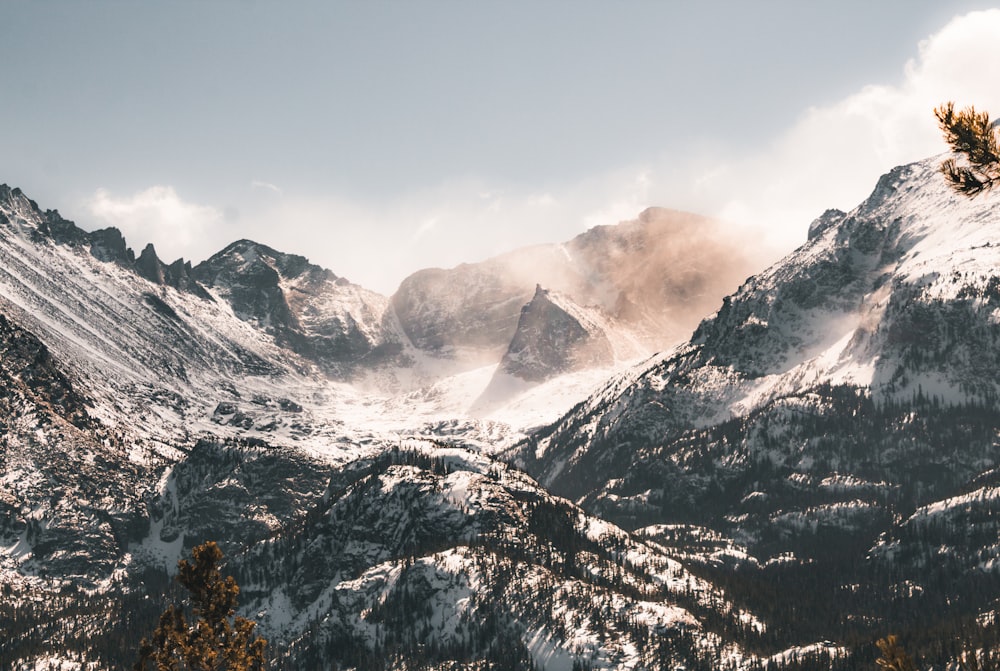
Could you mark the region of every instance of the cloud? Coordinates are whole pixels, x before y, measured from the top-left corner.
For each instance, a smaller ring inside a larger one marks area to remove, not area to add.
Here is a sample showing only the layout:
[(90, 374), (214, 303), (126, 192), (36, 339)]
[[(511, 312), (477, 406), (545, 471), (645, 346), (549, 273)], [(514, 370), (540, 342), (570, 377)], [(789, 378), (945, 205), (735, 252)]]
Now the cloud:
[(250, 183), (252, 188), (261, 189), (265, 190), (270, 191), (280, 196), (284, 196), (282, 189), (274, 184), (267, 182), (258, 180), (254, 180)]
[(359, 207), (371, 225), (392, 228), (392, 222), (408, 221), (403, 243), (387, 237), (379, 251), (390, 259), (390, 271), (378, 273), (347, 258), (329, 260), (351, 270), (358, 280), (391, 292), (390, 275), (399, 279), (403, 270), (432, 265), (446, 266), (482, 258), (528, 244), (566, 240), (589, 227), (631, 219), (647, 207), (655, 205), (690, 211), (727, 220), (732, 235), (741, 238), (746, 249), (764, 265), (805, 241), (809, 223), (828, 208), (852, 209), (868, 196), (880, 176), (897, 165), (946, 151), (932, 108), (949, 100), (1000, 113), (1000, 13), (998, 9), (958, 16), (915, 48), (915, 58), (901, 65), (898, 82), (871, 82), (833, 104), (805, 109), (790, 128), (740, 155), (724, 154), (719, 148), (688, 156), (652, 156), (646, 164), (620, 167), (575, 184), (543, 184), (530, 191), (514, 185), (462, 179), (374, 208)]
[(551, 185), (550, 189), (526, 190), (511, 184), (494, 184), (478, 179), (457, 180), (428, 189), (416, 190), (376, 202), (361, 202), (330, 195), (312, 198), (293, 197), (258, 209), (241, 221), (241, 234), (283, 250), (304, 255), (352, 281), (390, 295), (406, 275), (427, 267), (452, 267), (464, 262), (475, 262), (527, 245), (563, 242), (593, 226), (633, 219), (649, 205), (650, 172), (629, 168), (574, 184)]
[(609, 193), (612, 197), (607, 204), (587, 213), (582, 217), (583, 227), (587, 229), (597, 226), (617, 223), (635, 218), (637, 214), (651, 205), (650, 198), (651, 177), (649, 169), (638, 169), (633, 176), (628, 174), (609, 180)]
[(130, 196), (117, 196), (105, 189), (98, 189), (85, 204), (86, 209), (98, 225), (118, 227), (132, 246), (138, 250), (148, 242), (153, 242), (161, 259), (170, 261), (181, 256), (191, 258), (205, 252), (202, 247), (208, 237), (214, 237), (225, 218), (223, 212), (217, 208), (184, 202), (171, 186), (154, 186)]
[(915, 58), (901, 65), (898, 82), (871, 82), (833, 104), (805, 109), (790, 128), (740, 155), (725, 154), (718, 148), (687, 156), (653, 156), (643, 165), (623, 166), (575, 184), (557, 183), (538, 185), (530, 191), (516, 185), (491, 183), (481, 180), (458, 180), (375, 207), (351, 206), (355, 220), (388, 230), (400, 222), (406, 222), (406, 235), (383, 237), (378, 252), (389, 262), (385, 270), (363, 265), (358, 255), (326, 256), (336, 272), (352, 272), (351, 278), (389, 293), (406, 271), (430, 265), (448, 266), (479, 259), (528, 244), (563, 241), (590, 227), (631, 219), (647, 207), (655, 205), (690, 211), (727, 220), (731, 234), (741, 239), (748, 253), (759, 258), (761, 267), (805, 241), (809, 223), (828, 208), (852, 209), (867, 197), (881, 175), (896, 166), (946, 151), (932, 108), (951, 99), (961, 106), (972, 104), (1000, 115), (1000, 30), (1000, 9), (958, 16), (915, 48)]
[(931, 110), (950, 99), (960, 106), (971, 105), (1000, 113), (1000, 48), (1000, 10), (990, 10), (959, 16), (918, 46), (918, 56), (902, 66), (902, 78), (897, 84), (869, 84), (835, 104), (807, 109), (795, 125), (766, 147), (744, 157), (701, 157), (701, 162), (708, 165), (684, 186), (686, 195), (661, 183), (651, 190), (656, 196), (675, 196), (695, 209), (764, 231), (771, 242), (784, 248), (804, 239), (808, 222), (828, 207), (851, 209), (870, 193), (878, 177), (894, 166), (931, 156), (947, 150)]
[(791, 127), (736, 156), (716, 148), (689, 155), (651, 156), (642, 164), (618, 166), (575, 183), (557, 180), (528, 186), (469, 176), (426, 188), (371, 200), (354, 200), (336, 195), (285, 195), (276, 185), (254, 179), (252, 189), (282, 195), (241, 204), (239, 222), (226, 221), (220, 208), (183, 202), (171, 187), (159, 186), (125, 198), (99, 190), (89, 202), (89, 211), (104, 223), (119, 226), (135, 246), (153, 240), (166, 259), (178, 255), (201, 260), (238, 237), (248, 237), (282, 250), (302, 254), (357, 283), (390, 294), (407, 274), (422, 268), (477, 261), (525, 245), (567, 240), (590, 227), (634, 218), (646, 207), (657, 205), (718, 217), (730, 222), (729, 232), (764, 264), (805, 240), (809, 222), (828, 208), (852, 209), (871, 192), (879, 176), (897, 165), (946, 151), (931, 110), (947, 100), (1000, 113), (1000, 9), (959, 16), (914, 48), (915, 58), (901, 65), (897, 82), (872, 82), (833, 104), (804, 109)]
[(439, 224), (439, 217), (433, 215), (428, 217), (420, 223), (413, 235), (412, 240), (417, 241), (433, 230)]

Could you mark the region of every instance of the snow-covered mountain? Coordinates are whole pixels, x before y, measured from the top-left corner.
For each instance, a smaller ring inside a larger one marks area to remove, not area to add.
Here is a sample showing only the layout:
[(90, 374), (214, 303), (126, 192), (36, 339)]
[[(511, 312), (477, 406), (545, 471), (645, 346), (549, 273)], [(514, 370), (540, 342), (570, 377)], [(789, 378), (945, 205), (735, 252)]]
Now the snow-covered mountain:
[[(618, 227), (598, 227), (563, 245), (530, 248), (480, 263), (414, 274), (392, 298), (380, 297), (298, 257), (240, 240), (202, 264), (162, 263), (151, 246), (136, 256), (115, 229), (87, 233), (11, 188), (0, 189), (0, 632), (0, 668), (97, 670), (127, 666), (167, 600), (176, 596), (169, 574), (192, 544), (217, 539), (241, 585), (242, 613), (260, 622), (280, 669), (477, 669), (856, 668), (867, 665), (871, 641), (894, 630), (909, 635), (931, 662), (945, 663), (959, 634), (980, 648), (1000, 645), (991, 628), (1000, 598), (998, 351), (1000, 340), (1000, 206), (995, 196), (965, 200), (947, 190), (933, 159), (895, 169), (882, 179), (869, 199), (851, 212), (828, 211), (811, 225), (805, 245), (721, 299), (740, 267), (711, 262), (736, 252), (710, 221), (655, 208)], [(684, 327), (692, 337), (625, 371), (621, 362), (680, 339)], [(683, 321), (688, 307), (715, 313), (698, 324)]]
[(801, 397), (806, 406), (815, 405), (814, 389), (856, 388), (878, 408), (919, 399), (946, 407), (971, 405), (993, 407), (1000, 392), (997, 343), (1000, 336), (1000, 301), (995, 294), (1000, 278), (995, 275), (1000, 256), (1000, 210), (987, 200), (972, 201), (953, 194), (939, 176), (934, 159), (897, 168), (882, 178), (872, 195), (851, 213), (828, 211), (810, 227), (809, 241), (783, 260), (746, 282), (696, 329), (690, 341), (617, 378), (534, 442), (527, 456), (536, 459), (547, 483), (566, 482), (575, 492), (599, 484), (573, 471), (591, 458), (607, 460), (610, 453), (630, 447), (624, 436), (646, 435), (650, 444), (661, 444), (675, 434), (719, 426)]
[(274, 337), (276, 343), (304, 356), (328, 373), (342, 377), (360, 365), (374, 365), (382, 359), (399, 353), (401, 347), (397, 338), (381, 327), (388, 301), (385, 297), (349, 282), (297, 255), (284, 254), (249, 240), (239, 240), (192, 269), (192, 275), (226, 301), (239, 318), (253, 323)]
[[(5, 187), (0, 192), (0, 399), (4, 412), (0, 444), (0, 580), (6, 597), (0, 608), (0, 667), (104, 668), (128, 662), (130, 637), (117, 625), (105, 631), (67, 617), (67, 609), (99, 614), (123, 609), (147, 632), (175, 561), (194, 543), (218, 539), (244, 582), (248, 608), (258, 609), (277, 650), (292, 669), (323, 653), (325, 645), (348, 636), (356, 652), (375, 660), (387, 634), (366, 638), (382, 595), (366, 596), (380, 574), (407, 568), (406, 589), (435, 589), (443, 575), (459, 582), (440, 601), (463, 625), (444, 637), (399, 638), (398, 654), (411, 655), (428, 640), (470, 660), (496, 659), (501, 642), (521, 651), (511, 660), (548, 659), (557, 668), (592, 658), (597, 669), (640, 664), (639, 633), (623, 634), (619, 624), (595, 620), (584, 608), (624, 606), (650, 632), (667, 632), (688, 647), (657, 652), (665, 659), (688, 660), (722, 646), (736, 654), (738, 647), (695, 633), (719, 628), (683, 605), (721, 596), (711, 585), (690, 576), (702, 598), (638, 586), (662, 579), (629, 567), (621, 547), (639, 542), (608, 526), (615, 542), (594, 535), (605, 526), (488, 457), (525, 427), (464, 415), (494, 375), (496, 364), (463, 373), (470, 381), (464, 400), (461, 376), (433, 375), (441, 352), (422, 352), (405, 335), (386, 300), (298, 257), (241, 240), (201, 264), (163, 263), (150, 245), (137, 256), (115, 229), (87, 233), (53, 211), (44, 211), (18, 190)], [(541, 290), (509, 348), (507, 371), (529, 385), (512, 400), (524, 404), (538, 387), (543, 408), (570, 407), (580, 392), (634, 352), (604, 310)], [(411, 463), (384, 464), (379, 459), (413, 430), (478, 450), (446, 452), (454, 477)], [(309, 555), (309, 585), (273, 565), (299, 566), (298, 551), (322, 535), (341, 548), (329, 563)], [(545, 523), (566, 537), (572, 552), (592, 552), (600, 563), (555, 566), (560, 538), (547, 538)], [(351, 539), (357, 523), (346, 514), (363, 504), (372, 518), (363, 538)], [(400, 381), (398, 394), (373, 393), (349, 382)], [(664, 549), (644, 543), (662, 571), (682, 572)], [(522, 584), (501, 586), (520, 560), (536, 565)], [(541, 614), (532, 598), (545, 589), (560, 613)], [(313, 599), (316, 579), (343, 604)], [(384, 468), (392, 482), (371, 490), (373, 468)], [(378, 521), (401, 500), (418, 509)], [(414, 539), (435, 530), (433, 553)], [(593, 623), (569, 637), (567, 620)], [(538, 368), (514, 356), (532, 351)], [(509, 546), (513, 537), (533, 539), (530, 545)], [(469, 593), (488, 586), (490, 591), (469, 602)], [(399, 622), (394, 637), (416, 628)]]
[(697, 328), (689, 341), (612, 380), (587, 401), (516, 448), (514, 458), (550, 490), (579, 502), (586, 510), (633, 529), (698, 525), (745, 548), (748, 555), (736, 560), (749, 591), (763, 589), (777, 581), (799, 585), (808, 595), (790, 600), (823, 614), (825, 637), (835, 640), (859, 633), (852, 621), (892, 622), (890, 603), (920, 612), (919, 626), (948, 626), (961, 617), (991, 617), (999, 594), (995, 586), (1000, 528), (995, 516), (996, 469), (1000, 466), (1000, 409), (998, 401), (1000, 209), (996, 196), (970, 200), (952, 193), (937, 170), (940, 157), (896, 168), (882, 178), (869, 198), (851, 212), (828, 211), (810, 227), (808, 241), (792, 254), (746, 282)]

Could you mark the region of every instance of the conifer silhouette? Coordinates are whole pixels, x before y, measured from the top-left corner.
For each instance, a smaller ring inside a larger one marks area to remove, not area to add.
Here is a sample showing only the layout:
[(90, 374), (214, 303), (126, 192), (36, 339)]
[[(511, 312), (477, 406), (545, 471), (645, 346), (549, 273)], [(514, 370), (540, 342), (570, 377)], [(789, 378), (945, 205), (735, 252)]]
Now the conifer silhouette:
[(895, 635), (890, 635), (885, 638), (878, 640), (876, 644), (882, 655), (876, 660), (879, 668), (885, 671), (916, 671), (916, 667), (910, 655), (903, 649)]
[(133, 667), (134, 671), (153, 669), (157, 671), (263, 671), (266, 667), (265, 650), (267, 641), (254, 635), (255, 622), (235, 615), (239, 587), (233, 577), (222, 577), (219, 567), (223, 555), (216, 543), (209, 541), (192, 549), (192, 561), (180, 560), (177, 579), (190, 593), (190, 604), (195, 621), (189, 624), (182, 607), (171, 604), (164, 611), (151, 639), (144, 639), (140, 645), (139, 661)]

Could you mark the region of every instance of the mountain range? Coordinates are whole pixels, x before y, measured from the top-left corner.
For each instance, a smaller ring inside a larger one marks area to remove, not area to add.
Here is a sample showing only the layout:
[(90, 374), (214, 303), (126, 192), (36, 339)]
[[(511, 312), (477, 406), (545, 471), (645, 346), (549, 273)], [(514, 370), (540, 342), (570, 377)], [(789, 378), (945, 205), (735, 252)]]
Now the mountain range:
[(180, 598), (170, 578), (178, 560), (199, 541), (218, 540), (241, 587), (241, 607), (269, 639), (276, 668), (438, 669), (857, 668), (871, 663), (874, 638), (898, 631), (932, 664), (955, 660), (957, 646), (996, 647), (993, 623), (1000, 593), (998, 356), (1000, 336), (1000, 210), (989, 197), (970, 200), (953, 194), (939, 175), (937, 157), (891, 170), (857, 209), (826, 212), (809, 226), (804, 245), (760, 273), (718, 221), (653, 207), (631, 222), (594, 228), (563, 244), (525, 248), (478, 263), (415, 272), (387, 298), (297, 257), (242, 239), (202, 263), (162, 262), (151, 245), (136, 256), (117, 229), (87, 232), (8, 187), (0, 187), (0, 575), (0, 668), (110, 669), (127, 667), (167, 599)]

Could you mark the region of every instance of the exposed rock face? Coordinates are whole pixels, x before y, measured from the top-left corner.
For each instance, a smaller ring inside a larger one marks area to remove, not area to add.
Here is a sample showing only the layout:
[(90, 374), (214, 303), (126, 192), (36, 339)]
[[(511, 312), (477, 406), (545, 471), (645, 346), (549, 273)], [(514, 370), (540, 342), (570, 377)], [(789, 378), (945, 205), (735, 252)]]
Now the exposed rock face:
[(562, 373), (583, 368), (610, 366), (615, 359), (611, 343), (599, 324), (565, 298), (538, 286), (532, 300), (522, 309), (517, 329), (500, 363), (499, 371), (529, 381), (541, 381)]
[(451, 270), (424, 269), (406, 278), (391, 299), (392, 308), (409, 340), (419, 349), (445, 355), (470, 356), (486, 361), (500, 356), (513, 335), (521, 307), (531, 298), (533, 285), (509, 277), (502, 263), (489, 261), (475, 265), (464, 264)]
[(164, 264), (158, 257), (152, 244), (148, 244), (137, 258), (118, 229), (113, 227), (87, 232), (80, 228), (73, 222), (65, 219), (55, 210), (41, 211), (35, 202), (27, 199), (19, 189), (11, 189), (5, 185), (0, 185), (0, 200), (6, 202), (13, 212), (18, 213), (22, 219), (37, 222), (32, 229), (32, 235), (37, 240), (49, 239), (57, 244), (78, 248), (88, 247), (93, 257), (103, 262), (113, 262), (133, 270), (140, 276), (156, 284), (171, 286), (179, 290), (188, 292), (210, 301), (210, 295), (191, 277), (191, 263), (179, 259), (169, 265)]
[(99, 260), (107, 262), (115, 262), (125, 265), (129, 265), (135, 262), (134, 254), (127, 244), (121, 232), (117, 228), (112, 227), (92, 232), (89, 237), (91, 245), (91, 254)]
[(163, 265), (156, 254), (154, 246), (150, 242), (141, 252), (135, 264), (137, 273), (142, 277), (156, 284), (165, 284), (165, 278)]
[(829, 228), (837, 225), (843, 220), (846, 215), (843, 211), (835, 209), (830, 209), (825, 211), (822, 215), (811, 223), (808, 230), (808, 239), (811, 240), (821, 235)]
[[(37, 409), (44, 409), (44, 415), (57, 416), (77, 426), (86, 427), (91, 423), (86, 410), (87, 401), (74, 391), (72, 383), (53, 359), (48, 350), (36, 337), (9, 321), (5, 315), (0, 314), (0, 370), (4, 377), (0, 390), (7, 394), (14, 393)], [(0, 423), (1, 433), (7, 434), (8, 425)], [(5, 416), (0, 422), (9, 421), (13, 417)]]
[(87, 408), (93, 403), (79, 392), (44, 344), (0, 313), (0, 519), (0, 573), (11, 568), (12, 556), (27, 555), (31, 558), (19, 570), (62, 576), (87, 577), (111, 570), (129, 540), (137, 538), (144, 525), (142, 520), (140, 470), (123, 458), (123, 443), (90, 416)]
[(248, 240), (242, 240), (234, 243), (193, 269), (193, 276), (224, 298), (239, 318), (250, 322), (271, 334), (279, 345), (286, 347), (312, 361), (329, 374), (345, 375), (362, 360), (389, 356), (398, 351), (398, 345), (381, 327), (387, 301), (384, 297), (355, 285), (325, 269), (309, 263), (305, 257), (282, 253)]

